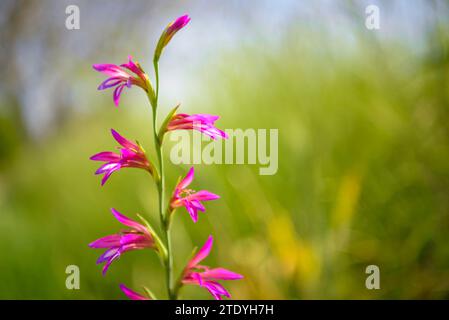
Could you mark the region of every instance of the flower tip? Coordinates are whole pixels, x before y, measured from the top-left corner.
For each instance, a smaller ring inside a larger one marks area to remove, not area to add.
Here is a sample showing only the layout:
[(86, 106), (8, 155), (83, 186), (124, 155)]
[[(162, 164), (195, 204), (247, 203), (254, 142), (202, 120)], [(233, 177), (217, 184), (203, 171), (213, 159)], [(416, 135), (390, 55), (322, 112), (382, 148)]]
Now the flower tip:
[[(101, 153), (97, 153), (89, 157), (89, 160), (96, 161), (102, 161), (101, 157)], [(98, 169), (95, 173), (96, 174), (98, 174), (98, 170), (99, 171)]]
[(209, 235), (209, 236), (202, 249), (209, 251), (210, 251), (213, 245), (213, 240), (214, 240), (212, 235)]
[(111, 128), (110, 131), (112, 136), (116, 142), (120, 144), (120, 143), (124, 138), (115, 130)]
[[(127, 287), (123, 284), (120, 284), (119, 286), (122, 291), (129, 299), (134, 300), (151, 300), (151, 298), (144, 296), (134, 291)], [(148, 290), (145, 288), (144, 286), (145, 290)]]
[(183, 19), (184, 25), (188, 24), (191, 20), (190, 16), (187, 14), (184, 15), (180, 17)]
[(177, 18), (172, 22), (171, 26), (178, 30), (182, 28), (187, 25), (190, 21), (191, 19), (189, 15), (187, 14), (185, 14)]

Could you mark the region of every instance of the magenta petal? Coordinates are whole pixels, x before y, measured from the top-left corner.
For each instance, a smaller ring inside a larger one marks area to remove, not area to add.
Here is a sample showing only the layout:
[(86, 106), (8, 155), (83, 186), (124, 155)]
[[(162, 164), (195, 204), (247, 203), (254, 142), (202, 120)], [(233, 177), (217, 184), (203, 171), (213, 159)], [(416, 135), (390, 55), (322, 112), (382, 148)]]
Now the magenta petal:
[(92, 66), (96, 71), (103, 72), (110, 72), (114, 71), (119, 70), (118, 66), (113, 64), (95, 64)]
[(213, 239), (212, 235), (210, 235), (207, 240), (205, 244), (203, 246), (194, 257), (195, 258), (192, 258), (188, 265), (188, 267), (189, 269), (194, 267), (198, 264), (208, 256), (211, 250), (213, 243)]
[(210, 127), (212, 128), (203, 128), (199, 129), (202, 133), (208, 136), (214, 140), (215, 140), (220, 137), (226, 139), (228, 138), (228, 135), (224, 132), (214, 127)]
[(99, 85), (98, 90), (102, 90), (110, 88), (115, 86), (119, 84), (123, 81), (121, 78), (116, 77), (113, 77), (109, 78), (104, 81)]
[(111, 258), (111, 259), (106, 262), (102, 269), (102, 275), (105, 276), (105, 275), (113, 261), (119, 257), (120, 255), (121, 254), (116, 254), (116, 255)]
[(95, 70), (107, 75), (111, 77), (118, 78), (126, 79), (130, 77), (130, 75), (123, 70), (118, 66), (114, 64), (94, 64), (93, 67)]
[(197, 284), (201, 286), (203, 285), (203, 281), (200, 274), (196, 272), (192, 273), (191, 273), (190, 277), (192, 278), (192, 281), (197, 282)]
[(113, 171), (118, 170), (121, 166), (121, 164), (120, 163), (112, 162), (107, 162), (102, 165), (96, 170), (95, 174), (102, 174), (106, 172), (112, 173)]
[(101, 181), (101, 186), (105, 186), (104, 185), (107, 181), (112, 173), (113, 172), (107, 172), (103, 177)]
[(180, 17), (179, 17), (174, 21), (172, 23), (167, 30), (167, 32), (168, 34), (176, 32), (182, 28), (186, 25), (187, 25), (190, 20), (190, 18), (187, 14)]
[(134, 300), (150, 300), (150, 299), (142, 295), (141, 295), (134, 291), (128, 288), (123, 284), (120, 284), (120, 288), (129, 299)]
[(215, 200), (221, 197), (219, 197), (219, 196), (210, 192), (205, 190), (201, 190), (190, 196), (190, 199), (195, 200), (202, 201), (206, 201)]
[(217, 129), (218, 132), (220, 137), (222, 137), (224, 139), (228, 139), (228, 137), (229, 137), (227, 133), (221, 130)]
[(88, 247), (95, 248), (108, 248), (118, 246), (120, 245), (120, 242), (121, 236), (117, 234), (113, 234), (115, 235), (109, 235), (96, 240), (88, 245), (90, 246)]
[(220, 117), (221, 116), (206, 114), (194, 114), (190, 116), (195, 120), (192, 121), (198, 121), (206, 123), (210, 123), (212, 126), (216, 120), (217, 121)]
[(191, 206), (191, 204), (187, 202), (185, 205), (185, 207), (192, 219), (195, 224), (198, 220), (198, 218), (197, 209), (195, 207)]
[(227, 133), (225, 132), (224, 131), (222, 136), (224, 139), (228, 139), (229, 137)]
[(201, 211), (204, 212), (205, 212), (205, 208), (203, 204), (200, 201), (196, 200), (192, 200), (194, 201), (190, 201), (190, 205), (196, 209)]
[(197, 130), (213, 139), (222, 138), (227, 139), (228, 135), (224, 131), (220, 130), (214, 126), (215, 121), (219, 120), (219, 116), (207, 114), (195, 114), (191, 115), (185, 114), (177, 114), (172, 118), (167, 127), (168, 131), (175, 130)]
[(132, 56), (130, 54), (128, 57), (128, 63), (120, 65), (125, 68), (126, 68), (131, 71), (137, 75), (143, 74), (142, 73), (142, 72), (139, 68), (132, 60)]
[(136, 151), (138, 150), (138, 146), (136, 144), (120, 135), (118, 132), (113, 129), (111, 129), (111, 131), (112, 135), (117, 142), (125, 148), (130, 149), (134, 151)]
[(193, 180), (194, 176), (194, 167), (191, 167), (189, 171), (185, 177), (185, 178), (181, 180), (177, 187), (179, 189), (184, 189), (188, 186), (190, 185)]
[(120, 243), (122, 247), (128, 250), (132, 250), (146, 247), (147, 243), (149, 242), (147, 236), (140, 233), (126, 233), (122, 235), (121, 236)]
[[(119, 164), (112, 164), (109, 166), (113, 167), (106, 172), (105, 173), (101, 181), (101, 186), (103, 186), (107, 181), (112, 174), (114, 172), (120, 169), (121, 167), (121, 165)], [(108, 165), (110, 164), (105, 164)]]
[(138, 231), (151, 236), (149, 232), (146, 227), (135, 221), (125, 216), (113, 208), (110, 209), (112, 213), (118, 221), (124, 225), (132, 228)]
[(134, 150), (131, 150), (126, 148), (122, 148), (120, 151), (122, 158), (128, 160), (132, 160), (136, 159), (136, 161), (139, 161), (139, 157), (138, 156)]
[(98, 264), (105, 262), (106, 262), (104, 266), (103, 267), (102, 272), (103, 276), (104, 276), (109, 268), (113, 261), (120, 257), (120, 249), (118, 248), (111, 248), (101, 255), (97, 261), (97, 265)]
[(117, 154), (112, 152), (100, 152), (90, 157), (90, 160), (97, 161), (116, 161), (120, 159), (120, 155)]
[(99, 264), (103, 263), (103, 262), (111, 260), (115, 256), (118, 254), (119, 255), (120, 255), (119, 251), (119, 247), (112, 247), (108, 249), (102, 254), (101, 254), (96, 263)]
[(206, 279), (227, 280), (236, 280), (241, 279), (244, 277), (242, 275), (238, 274), (226, 269), (222, 268), (213, 268), (215, 269), (210, 269), (202, 273), (202, 277)]
[(204, 285), (203, 286), (208, 289), (209, 292), (213, 295), (216, 300), (220, 300), (222, 299), (222, 295), (227, 297), (229, 298), (231, 297), (228, 291), (220, 284), (216, 282), (210, 281), (206, 281)]
[(115, 105), (118, 106), (119, 106), (120, 96), (122, 92), (124, 87), (125, 87), (125, 84), (123, 84), (116, 87), (113, 93), (113, 100)]

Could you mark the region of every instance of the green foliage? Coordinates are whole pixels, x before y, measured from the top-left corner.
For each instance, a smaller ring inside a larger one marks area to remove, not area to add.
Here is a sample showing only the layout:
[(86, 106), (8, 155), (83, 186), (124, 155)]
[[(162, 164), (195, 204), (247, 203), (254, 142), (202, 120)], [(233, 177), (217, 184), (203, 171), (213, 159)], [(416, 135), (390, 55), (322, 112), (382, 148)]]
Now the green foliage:
[[(203, 76), (205, 96), (199, 97), (195, 109), (222, 115), (219, 126), (223, 128), (279, 128), (279, 170), (275, 176), (260, 176), (255, 165), (229, 165), (199, 166), (194, 188), (205, 188), (222, 196), (219, 201), (207, 203), (207, 211), (195, 226), (183, 209), (176, 213), (173, 233), (178, 255), (175, 259), (175, 270), (181, 270), (193, 246), (203, 244), (211, 229), (217, 240), (208, 265), (221, 265), (244, 275), (245, 279), (228, 285), (235, 298), (369, 298), (449, 298), (449, 209), (448, 58), (442, 46), (433, 47), (427, 56), (417, 57), (404, 48), (389, 46), (380, 49), (368, 43), (347, 54), (313, 50), (289, 40), (280, 52), (262, 51), (258, 48), (251, 48), (239, 53), (226, 53), (220, 59), (227, 62), (215, 65)], [(108, 211), (111, 205), (130, 217), (139, 212), (152, 223), (157, 220), (156, 192), (147, 174), (131, 169), (114, 174), (105, 187), (100, 188), (100, 178), (92, 176), (98, 164), (87, 160), (96, 151), (111, 149), (114, 145), (106, 130), (116, 124), (130, 128), (124, 135), (138, 138), (148, 151), (151, 142), (150, 107), (135, 116), (124, 107), (118, 112), (110, 105), (104, 105), (98, 114), (74, 118), (61, 132), (38, 145), (28, 143), (20, 148), (0, 173), (0, 252), (0, 298), (20, 298), (123, 299), (117, 284), (123, 283), (135, 288), (143, 284), (158, 296), (164, 291), (158, 257), (151, 251), (127, 254), (113, 264), (104, 280), (95, 262), (100, 252), (87, 247), (88, 243), (101, 236), (115, 232), (121, 227)], [(381, 291), (365, 289), (365, 267), (370, 264), (379, 265), (381, 273)], [(81, 289), (72, 291), (65, 289), (65, 266), (72, 264), (80, 266)], [(210, 298), (200, 288), (186, 288), (180, 293), (189, 298)], [(182, 170), (170, 170), (166, 187), (171, 190)], [(208, 108), (213, 100), (214, 110)]]

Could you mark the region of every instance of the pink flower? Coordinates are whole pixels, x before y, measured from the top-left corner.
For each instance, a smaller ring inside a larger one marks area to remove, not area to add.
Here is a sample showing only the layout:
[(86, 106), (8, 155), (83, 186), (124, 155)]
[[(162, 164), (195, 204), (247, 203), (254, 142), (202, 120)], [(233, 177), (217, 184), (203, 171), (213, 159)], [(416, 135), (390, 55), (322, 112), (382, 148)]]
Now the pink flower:
[(214, 122), (220, 118), (217, 116), (206, 114), (195, 114), (191, 115), (185, 114), (175, 114), (168, 123), (167, 127), (167, 131), (180, 130), (197, 130), (213, 139), (222, 138), (227, 139), (228, 135), (224, 132), (215, 127)]
[(174, 21), (168, 24), (164, 31), (163, 32), (158, 42), (154, 55), (154, 61), (158, 61), (163, 49), (170, 41), (175, 34), (181, 29), (189, 23), (190, 19), (190, 18), (187, 14), (178, 18)]
[(214, 237), (210, 236), (204, 245), (190, 261), (184, 270), (182, 281), (183, 284), (189, 284), (198, 285), (207, 289), (216, 300), (221, 300), (222, 296), (231, 297), (228, 291), (219, 283), (215, 280), (235, 280), (242, 279), (243, 276), (223, 268), (211, 268), (198, 264), (208, 256), (211, 250)]
[(98, 161), (105, 161), (106, 163), (101, 166), (94, 174), (104, 174), (101, 183), (103, 186), (112, 173), (122, 168), (130, 167), (139, 168), (146, 170), (152, 174), (154, 173), (154, 167), (146, 157), (145, 153), (141, 146), (125, 138), (113, 129), (111, 129), (112, 136), (122, 147), (119, 154), (112, 152), (101, 152), (90, 157), (91, 160)]
[(112, 262), (120, 257), (124, 253), (128, 251), (143, 249), (148, 248), (155, 249), (155, 242), (153, 237), (147, 228), (141, 224), (123, 215), (115, 209), (111, 209), (112, 213), (119, 222), (126, 226), (130, 227), (132, 229), (123, 231), (117, 234), (109, 235), (99, 239), (89, 244), (89, 247), (94, 248), (107, 248), (107, 250), (101, 255), (97, 261), (97, 264), (104, 263), (102, 273), (105, 274)]
[(196, 192), (193, 190), (187, 188), (191, 183), (193, 179), (194, 175), (194, 169), (192, 166), (185, 178), (180, 181), (176, 187), (171, 199), (170, 204), (171, 211), (175, 210), (176, 208), (184, 206), (187, 210), (191, 217), (194, 222), (196, 223), (198, 219), (198, 210), (204, 212), (205, 208), (201, 202), (202, 201), (207, 201), (214, 200), (219, 198), (219, 196), (208, 191), (203, 190)]
[(138, 63), (132, 61), (132, 57), (130, 56), (127, 64), (121, 64), (120, 66), (112, 64), (94, 64), (93, 67), (95, 70), (110, 76), (99, 85), (98, 90), (103, 90), (108, 88), (115, 87), (113, 98), (115, 105), (118, 106), (121, 94), (125, 86), (129, 88), (133, 85), (139, 86), (147, 92), (152, 89), (148, 77)]
[(120, 288), (129, 299), (134, 300), (151, 300), (151, 299), (140, 294), (130, 289), (123, 284), (120, 284)]

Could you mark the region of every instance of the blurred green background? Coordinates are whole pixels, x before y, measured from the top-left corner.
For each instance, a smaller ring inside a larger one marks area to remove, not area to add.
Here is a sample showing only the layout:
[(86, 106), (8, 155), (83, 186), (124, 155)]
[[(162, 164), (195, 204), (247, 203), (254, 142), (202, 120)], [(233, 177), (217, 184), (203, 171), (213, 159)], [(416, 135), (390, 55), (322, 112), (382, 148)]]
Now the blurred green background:
[[(0, 103), (0, 299), (124, 299), (117, 285), (123, 283), (139, 292), (142, 284), (152, 289), (158, 296), (165, 297), (163, 273), (156, 255), (149, 250), (126, 253), (103, 278), (95, 261), (101, 252), (87, 247), (87, 243), (123, 228), (108, 211), (112, 207), (133, 218), (139, 212), (157, 225), (157, 192), (147, 174), (133, 168), (116, 173), (103, 188), (93, 173), (99, 165), (87, 159), (94, 153), (116, 147), (108, 131), (111, 127), (143, 144), (152, 158), (151, 113), (141, 89), (124, 90), (119, 108), (113, 107), (112, 92), (95, 90), (104, 77), (91, 69), (93, 63), (123, 63), (130, 53), (151, 75), (151, 57), (159, 34), (168, 22), (186, 12), (193, 18), (188, 27), (173, 38), (161, 60), (161, 114), (180, 101), (185, 112), (220, 114), (219, 128), (279, 129), (279, 171), (273, 176), (260, 176), (257, 165), (198, 165), (193, 189), (207, 189), (222, 196), (220, 200), (206, 203), (207, 210), (194, 225), (184, 210), (177, 211), (174, 222), (175, 269), (179, 272), (194, 246), (202, 245), (210, 233), (216, 238), (208, 265), (225, 267), (245, 275), (245, 280), (225, 283), (235, 299), (364, 299), (449, 298), (449, 9), (447, 1), (318, 1), (184, 1), (166, 3), (161, 1), (2, 1), (0, 5), (1, 72)], [(73, 3), (80, 7), (81, 29), (69, 31), (65, 27), (65, 7)], [(365, 29), (365, 7), (372, 2), (380, 7), (380, 30)], [(372, 263), (380, 267), (380, 290), (365, 289), (365, 268)], [(81, 290), (66, 290), (67, 265), (80, 267)], [(169, 191), (189, 167), (167, 164)], [(181, 298), (210, 299), (208, 292), (198, 287), (187, 287)]]

